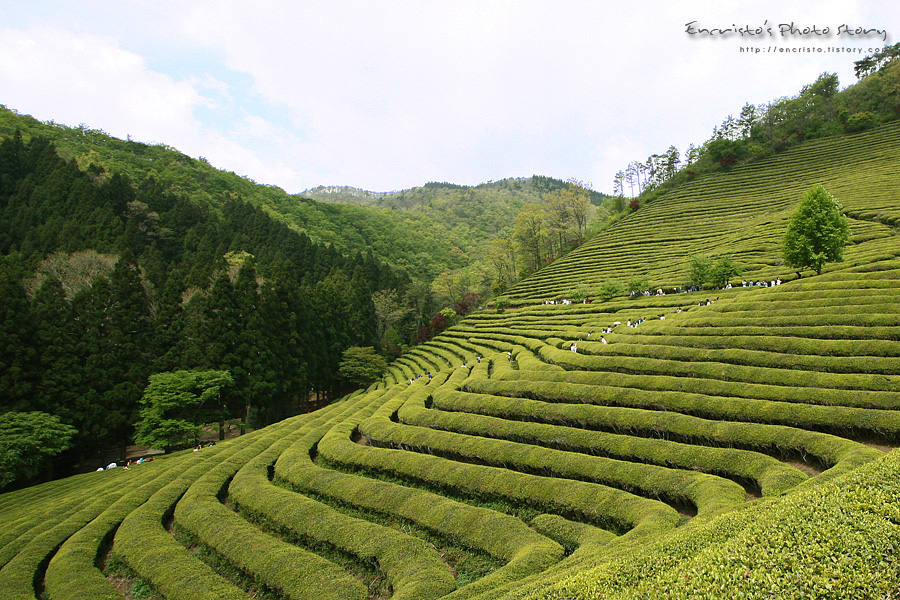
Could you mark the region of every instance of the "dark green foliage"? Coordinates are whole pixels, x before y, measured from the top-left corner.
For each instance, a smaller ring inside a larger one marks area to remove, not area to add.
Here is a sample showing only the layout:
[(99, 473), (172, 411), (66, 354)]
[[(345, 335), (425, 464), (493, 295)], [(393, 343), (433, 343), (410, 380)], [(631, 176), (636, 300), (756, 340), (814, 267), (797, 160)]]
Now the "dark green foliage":
[(387, 368), (387, 362), (384, 357), (376, 353), (373, 347), (350, 347), (343, 352), (341, 361), (339, 365), (339, 372), (342, 377), (362, 387), (366, 387), (382, 377)]
[[(224, 397), (222, 417), (263, 424), (307, 408), (311, 388), (321, 401), (338, 395), (344, 383), (336, 375), (341, 354), (349, 345), (366, 346), (376, 343), (376, 317), (370, 297), (380, 289), (392, 289), (402, 298), (411, 282), (376, 259), (371, 251), (345, 256), (332, 246), (319, 245), (246, 202), (228, 195), (217, 207), (191, 201), (152, 176), (133, 186), (126, 175), (94, 166), (81, 171), (75, 162), (62, 159), (47, 140), (36, 136), (25, 142), (21, 133), (0, 141), (0, 167), (4, 181), (0, 195), (0, 249), (6, 255), (0, 263), (0, 349), (0, 410), (45, 410), (79, 430), (71, 458), (86, 465), (101, 448), (123, 447), (130, 441), (143, 390), (151, 373), (189, 369), (228, 370), (235, 382)], [(396, 328), (408, 332), (419, 313), (407, 312)]]
[(40, 412), (0, 412), (0, 490), (18, 480), (34, 479), (44, 469), (48, 467), (50, 459), (69, 447), (76, 431), (73, 427), (61, 423), (58, 417)]
[(0, 261), (0, 410), (28, 410), (28, 398), (34, 393), (35, 380), (40, 374), (38, 349), (35, 345), (36, 333), (25, 291), (12, 269)]
[(706, 145), (706, 151), (709, 157), (714, 161), (725, 167), (729, 166), (746, 157), (747, 150), (745, 145), (733, 140), (725, 139), (717, 139), (710, 142)]
[(226, 371), (180, 371), (159, 373), (152, 375), (141, 399), (142, 407), (140, 413), (141, 420), (136, 424), (135, 441), (148, 447), (166, 449), (176, 445), (196, 442), (201, 424), (222, 419), (226, 413), (222, 400), (222, 389), (233, 384), (232, 376)]
[(841, 212), (842, 206), (820, 185), (816, 185), (808, 191), (790, 221), (782, 243), (783, 253), (787, 264), (799, 270), (813, 268), (820, 275), (825, 262), (842, 261), (844, 248), (850, 236), (848, 221)]

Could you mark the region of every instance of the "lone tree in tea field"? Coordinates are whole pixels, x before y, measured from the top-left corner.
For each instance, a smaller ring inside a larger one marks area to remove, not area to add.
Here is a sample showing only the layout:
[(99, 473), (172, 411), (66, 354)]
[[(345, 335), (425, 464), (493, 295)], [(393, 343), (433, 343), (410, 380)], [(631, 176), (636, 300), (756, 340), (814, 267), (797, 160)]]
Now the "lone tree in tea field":
[(135, 442), (146, 446), (168, 450), (180, 444), (196, 443), (203, 423), (224, 419), (224, 408), (221, 401), (221, 389), (233, 385), (233, 379), (228, 371), (215, 370), (199, 371), (180, 371), (152, 374), (141, 400), (143, 406), (140, 412), (141, 419), (136, 425)]
[(826, 262), (842, 262), (844, 248), (850, 236), (848, 221), (841, 211), (841, 206), (824, 188), (821, 184), (817, 184), (807, 192), (790, 221), (782, 243), (782, 249), (786, 264), (799, 270), (812, 267), (820, 275)]

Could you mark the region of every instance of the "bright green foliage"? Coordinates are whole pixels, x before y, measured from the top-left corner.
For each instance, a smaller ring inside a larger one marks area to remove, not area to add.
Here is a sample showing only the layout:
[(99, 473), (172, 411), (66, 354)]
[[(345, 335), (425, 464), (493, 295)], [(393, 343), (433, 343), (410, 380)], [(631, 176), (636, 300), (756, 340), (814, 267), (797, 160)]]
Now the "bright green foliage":
[(183, 443), (195, 441), (203, 423), (222, 418), (222, 408), (220, 404), (220, 393), (223, 388), (233, 384), (233, 379), (227, 371), (181, 371), (153, 374), (141, 400), (143, 407), (140, 412), (141, 420), (136, 424), (135, 442), (154, 448), (167, 448)]
[(713, 285), (719, 287), (724, 287), (735, 277), (740, 276), (742, 269), (734, 262), (730, 256), (722, 256), (717, 260), (710, 273), (709, 278)]
[(698, 287), (702, 287), (707, 283), (711, 281), (713, 272), (713, 262), (709, 257), (695, 254), (690, 256), (688, 268), (688, 283)]
[(61, 423), (58, 417), (41, 412), (9, 412), (0, 414), (0, 490), (17, 480), (33, 478), (47, 465), (48, 460), (71, 446), (71, 440), (76, 433), (74, 427)]
[(865, 130), (873, 127), (878, 124), (878, 116), (874, 113), (870, 111), (863, 111), (849, 116), (845, 124), (845, 128), (847, 132), (856, 132)]
[(620, 282), (613, 280), (606, 280), (601, 286), (598, 294), (601, 299), (608, 300), (624, 293), (624, 289)]
[(626, 283), (626, 291), (633, 292), (641, 292), (649, 289), (650, 287), (649, 279), (645, 276), (631, 276)]
[(799, 270), (813, 268), (820, 275), (826, 262), (842, 262), (844, 248), (850, 237), (849, 225), (841, 210), (841, 206), (820, 184), (812, 187), (805, 196), (791, 219), (783, 239), (782, 251), (787, 264)]
[[(897, 241), (891, 226), (900, 225), (900, 205), (896, 201), (896, 176), (900, 163), (900, 120), (855, 134), (807, 141), (800, 145), (718, 175), (699, 175), (643, 204), (640, 212), (631, 214), (541, 270), (540, 276), (509, 287), (505, 294), (515, 303), (542, 300), (581, 284), (595, 289), (608, 278), (626, 281), (637, 272), (648, 277), (654, 287), (666, 289), (683, 286), (687, 279), (687, 256), (694, 254), (713, 256), (729, 255), (743, 270), (742, 278), (755, 281), (787, 280), (792, 271), (780, 261), (782, 236), (799, 199), (817, 182), (827, 182), (829, 192), (840, 198), (847, 218), (852, 219), (853, 245), (847, 245), (846, 261), (866, 264), (878, 254), (892, 254)], [(895, 70), (900, 83), (900, 61), (895, 61)]]
[(364, 387), (379, 379), (387, 369), (387, 360), (376, 352), (373, 347), (351, 347), (343, 352), (339, 368), (340, 375), (347, 380)]
[(765, 503), (735, 512), (650, 545), (631, 554), (575, 574), (554, 586), (552, 593), (534, 591), (514, 596), (519, 599), (560, 598), (636, 600), (660, 598), (660, 589), (672, 600), (735, 598), (748, 599), (785, 598), (835, 598), (864, 600), (895, 597), (898, 583), (897, 550), (900, 539), (897, 531), (898, 507), (895, 493), (900, 455), (895, 452), (881, 460), (868, 464), (828, 485), (787, 496), (780, 503)]

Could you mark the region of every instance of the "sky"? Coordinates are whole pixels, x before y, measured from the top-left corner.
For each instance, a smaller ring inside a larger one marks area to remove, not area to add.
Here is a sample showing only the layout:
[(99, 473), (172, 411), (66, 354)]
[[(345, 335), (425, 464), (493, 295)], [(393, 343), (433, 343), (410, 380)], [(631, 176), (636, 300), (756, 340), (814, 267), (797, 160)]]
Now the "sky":
[(814, 3), (788, 0), (643, 2), (614, 0), (328, 1), (135, 0), (27, 1), (3, 0), (0, 15), (0, 104), (43, 121), (103, 130), (113, 136), (169, 145), (192, 157), (204, 157), (214, 166), (296, 194), (317, 186), (351, 186), (376, 192), (405, 189), (434, 181), (470, 185), (512, 177), (546, 176), (584, 181), (600, 192), (611, 193), (614, 173), (673, 145), (682, 152), (711, 138), (713, 128), (748, 103), (757, 105), (794, 95), (824, 72), (837, 73), (843, 88), (855, 82), (852, 62), (900, 39), (900, 11), (893, 2), (825, 0)]

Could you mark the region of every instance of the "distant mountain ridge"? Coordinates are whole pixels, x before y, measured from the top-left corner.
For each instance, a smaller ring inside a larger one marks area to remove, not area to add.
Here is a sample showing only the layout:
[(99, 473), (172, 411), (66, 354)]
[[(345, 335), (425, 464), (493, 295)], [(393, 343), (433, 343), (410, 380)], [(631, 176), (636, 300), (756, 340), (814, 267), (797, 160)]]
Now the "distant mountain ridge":
[(397, 192), (373, 192), (349, 186), (317, 186), (317, 187), (306, 190), (298, 195), (310, 198), (323, 202), (346, 203), (350, 204), (369, 205), (373, 204), (379, 199), (390, 195)]
[[(434, 199), (466, 192), (475, 193), (483, 192), (508, 193), (511, 197), (537, 201), (542, 194), (560, 189), (566, 186), (567, 182), (556, 178), (534, 175), (529, 177), (508, 178), (470, 186), (444, 182), (429, 182), (421, 186), (385, 192), (376, 192), (348, 186), (328, 186), (322, 185), (304, 191), (297, 195), (320, 202), (382, 207), (395, 209), (416, 206)], [(591, 190), (590, 194), (592, 203), (599, 206), (605, 199), (612, 196)]]

